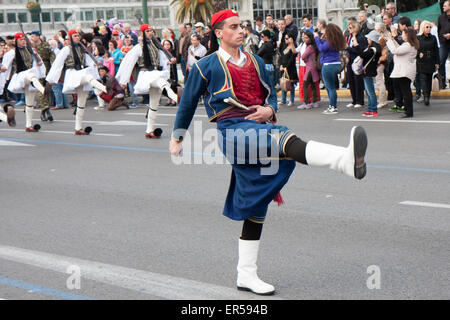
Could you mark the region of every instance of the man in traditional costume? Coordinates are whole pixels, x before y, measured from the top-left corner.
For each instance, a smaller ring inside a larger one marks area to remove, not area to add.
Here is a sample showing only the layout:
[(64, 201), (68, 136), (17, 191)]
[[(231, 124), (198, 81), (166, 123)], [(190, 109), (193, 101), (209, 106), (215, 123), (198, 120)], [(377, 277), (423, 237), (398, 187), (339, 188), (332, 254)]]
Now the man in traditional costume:
[(81, 42), (81, 35), (73, 29), (68, 32), (70, 39), (70, 44), (62, 49), (58, 54), (46, 78), (47, 82), (51, 85), (58, 82), (62, 76), (64, 79), (63, 94), (72, 94), (76, 93), (77, 97), (77, 104), (75, 124), (75, 135), (88, 135), (92, 129), (90, 126), (83, 129), (82, 124), (87, 100), (89, 93), (93, 88), (106, 93), (107, 91), (106, 87), (98, 81), (99, 76), (96, 62), (91, 57)]
[[(366, 165), (364, 159), (367, 146), (367, 137), (363, 127), (353, 127), (350, 136), (350, 143), (347, 148), (313, 141), (304, 142), (285, 126), (276, 125), (277, 98), (269, 73), (264, 66), (264, 62), (261, 58), (250, 53), (244, 53), (239, 49), (243, 41), (243, 29), (237, 12), (233, 10), (224, 10), (213, 14), (211, 21), (212, 29), (210, 54), (194, 64), (184, 89), (175, 121), (169, 148), (172, 155), (176, 156), (181, 153), (183, 137), (193, 118), (200, 96), (205, 95), (205, 107), (210, 120), (217, 122), (219, 142), (223, 152), (232, 165), (232, 176), (223, 214), (234, 220), (244, 220), (242, 232), (239, 242), (239, 259), (237, 269), (237, 286), (239, 290), (246, 290), (262, 295), (274, 294), (275, 288), (258, 278), (256, 265), (262, 228), (269, 204), (273, 200), (282, 203), (282, 199), (279, 193), (288, 180), (298, 162), (312, 166), (324, 166), (361, 180), (366, 175)], [(279, 162), (276, 172), (264, 171), (267, 167), (264, 157), (276, 157)]]
[(8, 90), (16, 94), (24, 93), (26, 105), (25, 108), (26, 123), (25, 128), (26, 132), (37, 132), (40, 128), (40, 124), (32, 125), (32, 121), (35, 102), (35, 95), (37, 90), (43, 94), (45, 93), (45, 89), (40, 82), (39, 79), (45, 77), (45, 66), (36, 51), (31, 47), (27, 47), (26, 36), (22, 33), (16, 33), (14, 37), (16, 43), (16, 47), (8, 57), (5, 56), (3, 70), (8, 73), (8, 70), (11, 70), (11, 79), (8, 86)]
[(124, 90), (133, 72), (138, 73), (136, 83), (134, 89), (134, 94), (150, 94), (149, 109), (147, 115), (147, 126), (145, 136), (147, 138), (159, 138), (162, 132), (162, 128), (155, 128), (155, 122), (157, 115), (160, 99), (163, 89), (166, 89), (168, 97), (174, 101), (178, 101), (178, 95), (172, 90), (168, 81), (170, 77), (170, 64), (176, 63), (176, 59), (162, 47), (154, 37), (152, 28), (147, 24), (143, 24), (140, 28), (142, 40), (140, 44), (133, 47), (126, 55), (121, 64), (118, 72), (116, 78)]

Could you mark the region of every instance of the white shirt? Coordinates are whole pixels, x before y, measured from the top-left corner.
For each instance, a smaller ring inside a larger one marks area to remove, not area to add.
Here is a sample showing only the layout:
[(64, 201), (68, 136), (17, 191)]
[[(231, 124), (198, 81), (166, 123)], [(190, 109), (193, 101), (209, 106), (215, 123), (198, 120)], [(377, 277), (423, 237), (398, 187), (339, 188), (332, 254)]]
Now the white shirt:
[(218, 53), (220, 56), (225, 62), (226, 63), (229, 61), (234, 64), (240, 67), (244, 66), (246, 64), (247, 60), (247, 56), (239, 48), (239, 56), (240, 54), (238, 61), (235, 61), (232, 56), (221, 47), (219, 47), (218, 52)]
[[(206, 55), (207, 51), (205, 47), (201, 44), (200, 44), (196, 47), (192, 46), (194, 45), (189, 46), (188, 53), (188, 59), (187, 63), (190, 70), (194, 64), (198, 61), (195, 57), (195, 56), (202, 57)], [(191, 53), (192, 51), (193, 55)]]
[(306, 64), (301, 58), (301, 57), (305, 51), (307, 46), (306, 45), (303, 41), (296, 49), (296, 50), (299, 54), (300, 60), (300, 66), (306, 66)]

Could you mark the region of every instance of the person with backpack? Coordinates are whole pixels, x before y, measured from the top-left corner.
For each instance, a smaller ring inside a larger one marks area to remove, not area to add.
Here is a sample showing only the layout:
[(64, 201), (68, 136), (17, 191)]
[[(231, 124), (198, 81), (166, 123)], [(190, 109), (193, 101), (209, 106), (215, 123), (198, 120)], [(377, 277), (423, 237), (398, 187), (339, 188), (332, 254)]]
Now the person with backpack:
[(273, 43), (271, 39), (271, 33), (270, 31), (266, 29), (261, 32), (261, 38), (263, 42), (262, 46), (258, 49), (257, 55), (261, 57), (264, 61), (266, 70), (269, 72), (271, 80), (274, 85), (278, 82), (274, 79), (275, 75), (275, 69), (273, 63), (276, 48)]
[(365, 36), (368, 42), (368, 47), (363, 51), (359, 46), (358, 42), (354, 42), (353, 48), (357, 51), (359, 55), (363, 60), (363, 68), (362, 73), (364, 84), (364, 88), (368, 98), (368, 107), (366, 111), (361, 116), (368, 117), (378, 117), (377, 106), (377, 99), (375, 91), (374, 83), (374, 79), (377, 75), (377, 68), (379, 59), (381, 55), (381, 48), (379, 42), (380, 34), (373, 30)]

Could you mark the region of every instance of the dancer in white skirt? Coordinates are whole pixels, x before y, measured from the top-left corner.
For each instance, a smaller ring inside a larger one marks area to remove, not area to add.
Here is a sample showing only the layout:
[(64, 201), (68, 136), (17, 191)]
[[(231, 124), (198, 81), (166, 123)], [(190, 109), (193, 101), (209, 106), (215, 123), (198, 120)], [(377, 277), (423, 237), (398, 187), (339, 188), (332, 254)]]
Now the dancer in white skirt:
[(179, 96), (172, 90), (168, 81), (170, 77), (170, 64), (176, 63), (176, 59), (174, 58), (166, 51), (162, 47), (153, 36), (153, 31), (147, 23), (140, 26), (141, 35), (143, 40), (140, 44), (133, 47), (126, 55), (121, 64), (116, 77), (123, 89), (125, 89), (135, 66), (137, 64), (139, 72), (134, 90), (134, 94), (150, 94), (149, 110), (147, 116), (147, 126), (145, 136), (147, 138), (159, 138), (162, 132), (162, 128), (155, 128), (155, 122), (162, 90), (165, 88), (170, 99), (177, 101)]
[(35, 101), (35, 96), (37, 89), (44, 95), (45, 89), (39, 81), (39, 79), (45, 77), (45, 66), (35, 50), (32, 52), (26, 45), (25, 35), (22, 33), (16, 33), (14, 37), (15, 39), (16, 47), (14, 51), (4, 61), (3, 69), (6, 73), (5, 80), (9, 75), (9, 69), (12, 76), (8, 86), (8, 90), (14, 93), (25, 93), (25, 97), (26, 107), (25, 106), (26, 121), (25, 128), (26, 132), (37, 132), (40, 128), (40, 124), (32, 125), (32, 120)]
[(88, 95), (93, 88), (106, 93), (107, 91), (106, 87), (96, 79), (100, 79), (96, 63), (88, 54), (80, 43), (81, 39), (81, 35), (77, 31), (72, 29), (68, 33), (70, 40), (70, 44), (61, 50), (54, 61), (46, 79), (52, 85), (58, 82), (64, 71), (64, 81), (63, 94), (77, 94), (77, 105), (75, 125), (75, 135), (88, 135), (92, 129), (91, 127), (82, 128), (82, 123)]

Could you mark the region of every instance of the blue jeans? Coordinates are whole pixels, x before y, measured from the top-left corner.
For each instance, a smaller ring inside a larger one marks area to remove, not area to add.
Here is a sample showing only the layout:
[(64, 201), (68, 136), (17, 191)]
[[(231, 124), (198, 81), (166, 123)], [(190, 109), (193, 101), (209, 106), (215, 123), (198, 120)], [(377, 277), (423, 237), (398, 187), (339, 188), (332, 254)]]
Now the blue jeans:
[(128, 83), (129, 87), (130, 93), (132, 96), (132, 105), (138, 106), (138, 104), (139, 104), (137, 95), (134, 94), (134, 88), (136, 84), (136, 82), (131, 82), (131, 81)]
[(442, 86), (446, 84), (446, 62), (450, 53), (450, 47), (444, 44), (441, 44), (440, 49), (439, 47), (440, 63), (439, 73), (441, 76), (442, 82)]
[(184, 56), (180, 56), (180, 64), (182, 73), (185, 78), (186, 76), (186, 62), (183, 57)]
[(54, 94), (55, 98), (55, 106), (58, 107), (63, 107), (67, 108), (68, 107), (68, 103), (66, 95), (62, 93), (63, 87), (63, 83), (56, 83), (52, 86), (52, 90)]
[(330, 106), (337, 108), (337, 95), (335, 83), (336, 76), (337, 76), (341, 67), (340, 62), (335, 64), (323, 65), (322, 68), (322, 77), (330, 102)]
[[(290, 98), (290, 102), (293, 103), (294, 103), (295, 95), (295, 83), (291, 83)], [(285, 104), (287, 99), (287, 91), (281, 90), (281, 103)]]
[(364, 81), (364, 85), (365, 91), (368, 97), (368, 111), (373, 112), (377, 112), (377, 99), (375, 91), (374, 82), (374, 78), (370, 77), (365, 77), (363, 79)]

